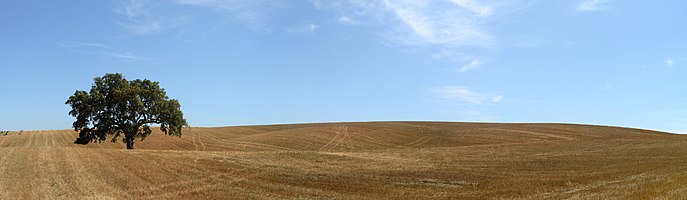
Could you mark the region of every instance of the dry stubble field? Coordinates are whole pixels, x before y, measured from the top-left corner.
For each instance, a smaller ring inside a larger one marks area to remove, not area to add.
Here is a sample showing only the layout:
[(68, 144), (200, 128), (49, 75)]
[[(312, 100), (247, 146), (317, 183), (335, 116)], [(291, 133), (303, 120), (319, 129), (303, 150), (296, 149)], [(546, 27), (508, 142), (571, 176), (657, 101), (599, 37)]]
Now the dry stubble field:
[(49, 131), (29, 131), (0, 137), (0, 199), (280, 199), (574, 199), (674, 199), (687, 196), (687, 138), (679, 135), (614, 127), (556, 124), (501, 124), (414, 122), (376, 122), (360, 123), (305, 124), (186, 129), (182, 138), (168, 137), (157, 132), (143, 141), (136, 141), (136, 150), (125, 150), (123, 143), (72, 144), (78, 133), (69, 130)]

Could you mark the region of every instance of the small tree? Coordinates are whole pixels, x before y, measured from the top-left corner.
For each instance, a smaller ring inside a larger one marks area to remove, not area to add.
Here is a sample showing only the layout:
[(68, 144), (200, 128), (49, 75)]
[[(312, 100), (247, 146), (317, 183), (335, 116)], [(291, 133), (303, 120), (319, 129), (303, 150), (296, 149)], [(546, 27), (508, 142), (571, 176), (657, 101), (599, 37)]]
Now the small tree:
[(68, 114), (76, 118), (72, 128), (79, 132), (79, 137), (74, 143), (85, 144), (96, 141), (100, 142), (105, 141), (108, 135), (113, 135), (112, 142), (116, 142), (116, 139), (123, 135), (123, 140), (126, 144), (126, 149), (134, 149), (134, 138), (143, 139), (151, 133), (150, 125), (159, 124), (161, 129), (166, 135), (181, 136), (183, 126), (187, 126), (187, 122), (183, 117), (179, 102), (174, 99), (169, 99), (164, 89), (160, 88), (159, 83), (145, 79), (143, 80), (137, 79), (129, 82), (120, 74), (107, 74), (102, 77), (96, 77), (90, 91), (78, 90), (65, 102), (73, 108)]

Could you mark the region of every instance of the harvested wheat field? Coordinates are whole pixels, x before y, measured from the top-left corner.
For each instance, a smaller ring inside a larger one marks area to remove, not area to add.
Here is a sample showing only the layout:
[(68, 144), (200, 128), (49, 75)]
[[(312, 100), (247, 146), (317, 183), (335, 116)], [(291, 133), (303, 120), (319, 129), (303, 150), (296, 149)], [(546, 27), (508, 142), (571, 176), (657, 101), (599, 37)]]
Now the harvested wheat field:
[(125, 150), (122, 141), (115, 144), (109, 142), (84, 145), (72, 144), (78, 133), (69, 130), (16, 132), (0, 138), (0, 199), (568, 199), (674, 199), (687, 196), (687, 138), (679, 135), (642, 130), (612, 127), (562, 124), (508, 124), (413, 122), (374, 122), (358, 123), (305, 124), (186, 129), (182, 138), (169, 137), (157, 132), (143, 141), (136, 141), (136, 150)]

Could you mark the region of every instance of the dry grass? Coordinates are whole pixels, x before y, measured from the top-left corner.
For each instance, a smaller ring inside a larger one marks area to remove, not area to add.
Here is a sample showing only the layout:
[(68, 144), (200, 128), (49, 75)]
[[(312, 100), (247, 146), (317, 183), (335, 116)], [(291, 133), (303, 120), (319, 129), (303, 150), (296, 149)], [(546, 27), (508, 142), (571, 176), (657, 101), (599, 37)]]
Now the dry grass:
[(136, 142), (137, 150), (124, 150), (124, 144), (103, 143), (84, 145), (73, 144), (76, 133), (72, 131), (40, 131), (16, 133), (0, 137), (0, 199), (9, 199), (246, 199), (676, 199), (687, 195), (687, 137), (643, 130), (610, 127), (556, 124), (488, 124), (409, 122), (380, 122), (376, 123), (340, 123), (208, 128), (195, 128), (185, 131), (182, 138), (167, 137), (157, 132), (145, 140)]

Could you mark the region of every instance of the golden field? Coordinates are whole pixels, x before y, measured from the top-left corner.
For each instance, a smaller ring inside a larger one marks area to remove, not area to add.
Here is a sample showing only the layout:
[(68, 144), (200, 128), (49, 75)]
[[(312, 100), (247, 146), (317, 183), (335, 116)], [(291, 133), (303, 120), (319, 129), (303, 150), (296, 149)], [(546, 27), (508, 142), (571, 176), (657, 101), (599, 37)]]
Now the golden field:
[(159, 131), (142, 141), (136, 140), (135, 150), (125, 150), (123, 142), (114, 143), (108, 142), (80, 145), (73, 143), (78, 134), (70, 130), (14, 132), (6, 136), (0, 136), (0, 199), (677, 199), (687, 196), (687, 136), (645, 130), (600, 126), (561, 124), (516, 124), (417, 122), (366, 122), (362, 123), (334, 123), (198, 128), (185, 129), (182, 138), (164, 136)]

